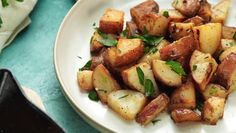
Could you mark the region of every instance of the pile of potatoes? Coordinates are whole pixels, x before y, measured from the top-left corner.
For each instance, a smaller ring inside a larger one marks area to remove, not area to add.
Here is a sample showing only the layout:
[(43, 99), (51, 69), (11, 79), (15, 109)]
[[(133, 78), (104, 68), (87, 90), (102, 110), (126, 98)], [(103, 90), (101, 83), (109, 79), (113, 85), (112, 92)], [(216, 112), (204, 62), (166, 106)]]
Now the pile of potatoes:
[[(126, 120), (135, 120), (142, 125), (146, 125), (157, 118), (160, 113), (166, 110), (170, 113), (171, 117), (176, 123), (192, 121), (199, 122), (203, 122), (214, 125), (223, 117), (225, 103), (228, 96), (236, 87), (236, 28), (225, 26), (224, 23), (226, 20), (230, 4), (230, 0), (223, 0), (215, 5), (211, 5), (205, 0), (175, 0), (171, 3), (174, 9), (166, 9), (160, 10), (159, 5), (153, 0), (148, 0), (131, 8), (130, 12), (132, 20), (126, 22), (126, 35), (121, 35), (124, 27), (124, 12), (122, 11), (110, 8), (106, 10), (99, 23), (99, 31), (112, 36), (116, 39), (117, 44), (113, 46), (105, 46), (100, 40), (103, 36), (96, 30), (91, 39), (91, 45), (90, 49), (92, 56), (91, 64), (87, 70), (80, 70), (78, 73), (78, 81), (81, 89), (89, 92), (95, 90), (101, 102), (107, 105), (114, 111)], [(145, 53), (145, 43), (142, 39), (132, 37), (135, 35), (143, 35), (145, 31), (151, 36), (158, 37), (162, 36), (163, 38), (156, 47), (155, 51), (151, 53)], [(153, 93), (151, 97), (146, 95), (145, 91), (145, 87), (140, 81), (140, 76), (137, 72), (137, 68), (140, 68), (144, 74), (144, 78), (152, 82)], [(180, 63), (187, 75), (182, 75), (174, 71), (166, 62), (173, 61)], [(200, 114), (196, 109), (199, 98), (203, 99), (203, 108)]]

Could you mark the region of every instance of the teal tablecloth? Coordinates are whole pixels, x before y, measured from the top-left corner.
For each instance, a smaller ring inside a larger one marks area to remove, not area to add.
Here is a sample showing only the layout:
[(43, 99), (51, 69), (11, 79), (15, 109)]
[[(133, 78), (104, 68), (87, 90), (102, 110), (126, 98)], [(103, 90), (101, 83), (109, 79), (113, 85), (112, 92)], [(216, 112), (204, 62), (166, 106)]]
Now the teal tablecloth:
[(97, 130), (87, 124), (72, 108), (66, 100), (61, 92), (59, 83), (56, 77), (53, 64), (53, 50), (56, 34), (61, 23), (64, 17), (68, 11), (72, 6), (74, 4), (74, 0), (39, 0), (34, 10), (30, 15), (32, 22), (30, 26), (21, 33), (14, 41), (10, 46), (3, 50), (0, 56), (0, 68), (6, 68), (12, 71), (15, 76), (21, 84), (27, 87), (31, 88), (38, 93), (41, 97), (46, 108), (48, 114), (60, 125), (64, 128), (66, 132), (71, 133), (77, 133), (90, 132), (88, 133), (98, 132)]

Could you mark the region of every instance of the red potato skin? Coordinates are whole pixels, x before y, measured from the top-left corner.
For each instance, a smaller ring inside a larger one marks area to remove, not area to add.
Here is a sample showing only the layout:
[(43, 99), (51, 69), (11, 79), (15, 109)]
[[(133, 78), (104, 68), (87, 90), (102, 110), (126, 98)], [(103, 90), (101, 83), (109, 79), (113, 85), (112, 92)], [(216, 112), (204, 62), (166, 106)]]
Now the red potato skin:
[(228, 55), (218, 67), (214, 78), (215, 79), (215, 83), (217, 83), (221, 85), (226, 88), (230, 87), (228, 85), (228, 79), (229, 81), (232, 73), (236, 68), (236, 54), (232, 53), (229, 55)]
[(201, 121), (201, 116), (195, 112), (190, 109), (176, 109), (172, 111), (171, 114), (171, 118), (175, 121), (173, 122), (179, 123), (184, 122), (197, 121)]
[(127, 33), (128, 31), (127, 36), (129, 37), (139, 33), (137, 25), (132, 21), (128, 22), (126, 24)]
[(107, 48), (102, 48), (100, 52), (97, 54), (92, 56), (92, 63), (90, 69), (93, 70), (100, 64), (104, 64), (104, 55), (106, 51)]
[(184, 21), (184, 23), (194, 23), (195, 26), (199, 26), (203, 24), (204, 24), (204, 22), (203, 18), (199, 17), (201, 16), (196, 16), (191, 18), (190, 18)]
[(184, 15), (188, 17), (192, 17), (196, 15), (198, 12), (200, 8), (200, 4), (199, 0), (184, 0), (183, 3), (183, 4), (182, 8), (180, 8), (176, 9)]

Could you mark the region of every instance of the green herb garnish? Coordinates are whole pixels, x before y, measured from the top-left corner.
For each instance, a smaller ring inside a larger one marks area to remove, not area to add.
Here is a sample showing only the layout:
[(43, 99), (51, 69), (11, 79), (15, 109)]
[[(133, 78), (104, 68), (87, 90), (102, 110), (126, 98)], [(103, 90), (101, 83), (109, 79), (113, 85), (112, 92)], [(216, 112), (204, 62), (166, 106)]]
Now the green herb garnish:
[(236, 40), (236, 31), (233, 36), (233, 39)]
[(149, 50), (149, 54), (153, 54), (157, 52), (159, 50), (155, 47), (154, 47)]
[(118, 98), (120, 99), (124, 98), (128, 96), (128, 94), (120, 97)]
[(193, 70), (194, 72), (197, 68), (197, 65), (195, 63), (193, 66)]
[(91, 90), (93, 91), (90, 91), (88, 96), (90, 100), (97, 101), (99, 101), (99, 98), (96, 91), (95, 90)]
[(164, 11), (163, 13), (163, 17), (164, 15), (167, 19), (169, 16), (169, 12), (168, 11)]
[(126, 29), (121, 32), (121, 37), (127, 37), (128, 33), (128, 30)]
[(102, 92), (107, 93), (107, 90), (100, 89), (96, 90)]
[(93, 26), (96, 26), (96, 23), (94, 21)]
[(87, 70), (91, 70), (90, 69), (92, 63), (92, 60), (89, 60), (83, 67), (78, 70), (80, 71)]
[(144, 86), (145, 90), (145, 95), (148, 96), (152, 96), (152, 95), (154, 91), (154, 86), (151, 80), (150, 79), (146, 79), (145, 82)]
[(217, 92), (218, 91), (216, 87), (212, 86), (212, 88), (210, 90), (209, 94), (211, 95), (215, 95)]
[(141, 85), (144, 85), (144, 74), (141, 68), (140, 67), (136, 67), (136, 70), (138, 75), (139, 81)]
[(224, 51), (225, 50), (220, 50), (217, 55), (219, 57)]
[(167, 61), (166, 64), (170, 66), (172, 70), (178, 74), (178, 75), (182, 76), (186, 76), (186, 73), (183, 68), (181, 64), (178, 62), (170, 60), (171, 61)]
[(200, 111), (202, 111), (204, 106), (204, 102), (201, 100), (197, 100), (197, 104), (196, 108)]
[(1, 16), (0, 19), (0, 29), (2, 26), (3, 22)]
[(114, 36), (110, 34), (107, 34), (103, 32), (98, 28), (95, 28), (100, 36), (103, 37), (101, 39), (97, 40), (99, 42), (105, 46), (116, 46), (118, 42)]
[(2, 6), (5, 7), (9, 5), (8, 0), (1, 0), (2, 2)]
[(130, 37), (131, 38), (138, 38), (142, 40), (145, 44), (146, 45), (151, 46), (149, 45), (154, 46), (155, 46), (159, 44), (163, 39), (163, 37), (152, 36), (148, 34), (140, 35), (136, 34)]
[(157, 120), (153, 120), (152, 123), (153, 125), (162, 120), (158, 119), (155, 119)]

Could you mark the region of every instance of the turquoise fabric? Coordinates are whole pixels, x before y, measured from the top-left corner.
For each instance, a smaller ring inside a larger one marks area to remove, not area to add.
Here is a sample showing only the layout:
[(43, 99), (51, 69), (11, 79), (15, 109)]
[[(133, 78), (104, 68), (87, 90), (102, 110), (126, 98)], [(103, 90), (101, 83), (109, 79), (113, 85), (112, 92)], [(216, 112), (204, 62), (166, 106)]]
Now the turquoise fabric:
[(74, 4), (74, 0), (39, 0), (34, 10), (30, 16), (32, 20), (31, 25), (22, 32), (18, 36), (11, 45), (4, 49), (0, 55), (0, 68), (6, 68), (11, 70), (20, 83), (20, 84), (33, 89), (35, 91), (40, 95), (46, 108), (47, 112), (57, 123), (63, 127), (66, 132), (71, 133), (88, 133), (98, 132), (98, 131), (86, 123), (72, 108), (66, 100), (60, 89), (60, 85), (56, 77), (54, 69), (53, 60), (53, 50), (56, 34), (63, 19), (66, 14), (72, 6)]

